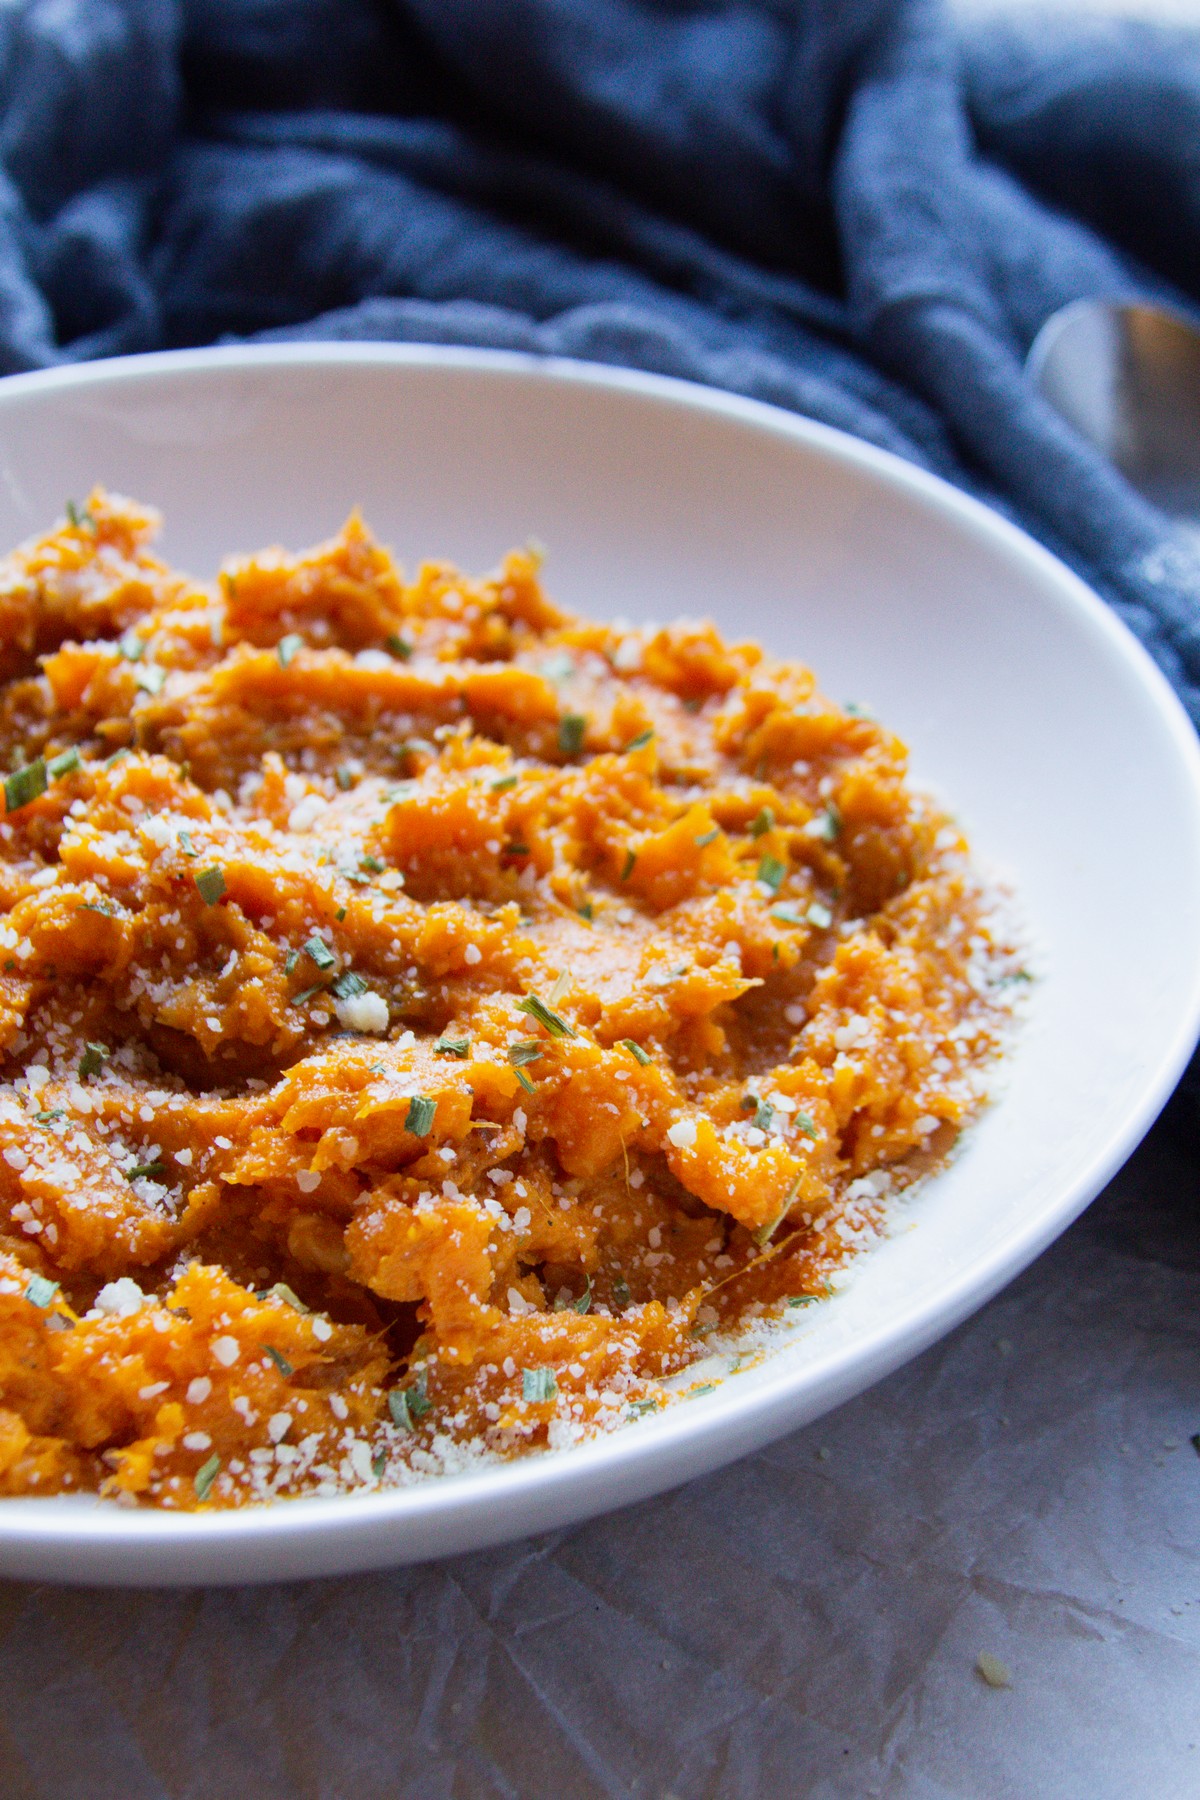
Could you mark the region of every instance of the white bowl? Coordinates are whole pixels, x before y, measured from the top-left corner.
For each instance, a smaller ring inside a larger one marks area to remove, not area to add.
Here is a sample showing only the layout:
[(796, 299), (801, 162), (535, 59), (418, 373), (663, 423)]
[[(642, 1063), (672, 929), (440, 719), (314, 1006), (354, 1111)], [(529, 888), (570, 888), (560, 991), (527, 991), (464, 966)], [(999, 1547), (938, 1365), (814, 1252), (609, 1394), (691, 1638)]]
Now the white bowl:
[(40, 529), (97, 480), (162, 508), (167, 555), (196, 575), (211, 576), (222, 554), (278, 541), (297, 548), (334, 531), (354, 503), (410, 567), (423, 555), (448, 556), (477, 571), (532, 534), (549, 544), (548, 587), (563, 602), (595, 617), (711, 614), (722, 628), (810, 662), (834, 697), (865, 700), (911, 744), (915, 773), (954, 805), (982, 859), (1010, 873), (1036, 937), (1043, 971), (1000, 1098), (974, 1129), (960, 1158), (908, 1208), (903, 1229), (863, 1259), (844, 1295), (806, 1311), (801, 1329), (764, 1362), (697, 1398), (594, 1443), (400, 1491), (185, 1517), (70, 1499), (0, 1502), (0, 1573), (107, 1583), (220, 1582), (328, 1574), (458, 1552), (565, 1523), (640, 1498), (725, 1463), (849, 1398), (948, 1331), (1035, 1257), (1099, 1191), (1148, 1128), (1184, 1065), (1200, 1027), (1200, 754), (1188, 719), (1141, 647), (1074, 575), (1020, 532), (938, 480), (837, 432), (756, 403), (665, 379), (505, 354), (406, 347), (302, 345), (161, 354), (0, 382), (0, 545)]

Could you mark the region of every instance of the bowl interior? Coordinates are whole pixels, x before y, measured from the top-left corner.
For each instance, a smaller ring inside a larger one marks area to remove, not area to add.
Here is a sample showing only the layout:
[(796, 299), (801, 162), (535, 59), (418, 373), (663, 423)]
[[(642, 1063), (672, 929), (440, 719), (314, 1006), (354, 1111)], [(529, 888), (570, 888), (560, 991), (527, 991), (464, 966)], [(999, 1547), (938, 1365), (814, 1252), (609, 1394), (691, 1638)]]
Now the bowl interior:
[(99, 481), (162, 509), (168, 558), (205, 577), (226, 553), (278, 541), (296, 548), (333, 532), (355, 504), (406, 564), (447, 555), (477, 571), (532, 534), (548, 545), (547, 586), (562, 603), (597, 617), (711, 615), (723, 629), (809, 662), (834, 698), (864, 701), (911, 744), (914, 773), (953, 807), (985, 864), (1011, 875), (1041, 971), (1029, 1018), (1005, 1067), (1004, 1091), (953, 1166), (907, 1209), (902, 1228), (862, 1262), (844, 1296), (809, 1313), (789, 1346), (704, 1400), (582, 1451), (374, 1500), (285, 1504), (268, 1512), (182, 1521), (16, 1500), (0, 1511), (0, 1569), (101, 1579), (214, 1579), (346, 1568), (466, 1547), (636, 1497), (739, 1452), (861, 1388), (946, 1329), (1021, 1267), (1091, 1198), (1150, 1123), (1194, 1042), (1200, 998), (1200, 763), (1189, 723), (1139, 647), (1074, 577), (1025, 537), (940, 483), (835, 433), (763, 407), (650, 378), (468, 352), (309, 347), (145, 359), (0, 383), (0, 543), (15, 543)]

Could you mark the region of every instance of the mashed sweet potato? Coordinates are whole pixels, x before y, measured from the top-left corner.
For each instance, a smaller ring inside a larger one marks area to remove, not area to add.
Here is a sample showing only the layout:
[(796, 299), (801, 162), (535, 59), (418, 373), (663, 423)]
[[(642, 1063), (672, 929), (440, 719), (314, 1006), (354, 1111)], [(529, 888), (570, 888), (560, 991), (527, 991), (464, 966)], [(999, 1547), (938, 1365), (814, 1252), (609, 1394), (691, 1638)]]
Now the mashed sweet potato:
[(539, 1445), (563, 1446), (665, 1402), (660, 1380), (703, 1356), (709, 1335), (812, 1294), (876, 1227), (886, 1196), (939, 1162), (980, 1100), (1013, 968), (954, 825), (906, 786), (904, 747), (875, 721), (824, 699), (810, 673), (691, 621), (637, 631), (564, 616), (542, 592), (536, 555), (517, 551), (485, 579), (426, 564), (409, 584), (358, 517), (317, 550), (233, 558), (210, 589), (173, 572), (152, 554), (153, 513), (99, 490), (56, 529), (0, 564), (0, 748), (5, 764), (0, 879), (0, 1493), (86, 1491), (178, 1509), (395, 1484)]

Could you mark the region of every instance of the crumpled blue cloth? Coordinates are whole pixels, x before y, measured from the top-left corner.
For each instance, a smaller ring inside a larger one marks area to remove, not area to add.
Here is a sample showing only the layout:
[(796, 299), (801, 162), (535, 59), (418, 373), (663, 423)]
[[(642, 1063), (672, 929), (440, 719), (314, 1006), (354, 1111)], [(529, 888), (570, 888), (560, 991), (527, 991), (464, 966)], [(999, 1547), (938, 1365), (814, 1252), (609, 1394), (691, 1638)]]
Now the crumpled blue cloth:
[(1062, 303), (1083, 295), (1154, 295), (1195, 310), (1200, 293), (1200, 31), (1017, 12), (953, 23), (935, 0), (26, 0), (0, 8), (0, 373), (104, 355), (246, 337), (387, 338), (518, 347), (664, 371), (754, 395), (835, 424), (935, 470), (1006, 509), (1081, 570), (1146, 643), (1200, 724), (1200, 567), (1156, 513), (1039, 401), (1021, 367), (1039, 324)]

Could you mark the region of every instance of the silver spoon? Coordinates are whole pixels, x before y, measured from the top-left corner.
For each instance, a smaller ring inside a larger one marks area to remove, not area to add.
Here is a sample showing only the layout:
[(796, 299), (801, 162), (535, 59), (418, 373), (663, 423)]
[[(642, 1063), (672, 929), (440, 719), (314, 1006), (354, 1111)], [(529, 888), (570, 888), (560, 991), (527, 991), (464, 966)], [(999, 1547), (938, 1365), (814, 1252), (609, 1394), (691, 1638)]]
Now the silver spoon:
[(1029, 353), (1026, 368), (1045, 399), (1119, 470), (1142, 495), (1172, 517), (1200, 527), (1200, 333), (1181, 315), (1153, 306), (1082, 300), (1060, 309), (1043, 325)]

